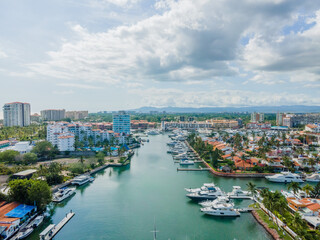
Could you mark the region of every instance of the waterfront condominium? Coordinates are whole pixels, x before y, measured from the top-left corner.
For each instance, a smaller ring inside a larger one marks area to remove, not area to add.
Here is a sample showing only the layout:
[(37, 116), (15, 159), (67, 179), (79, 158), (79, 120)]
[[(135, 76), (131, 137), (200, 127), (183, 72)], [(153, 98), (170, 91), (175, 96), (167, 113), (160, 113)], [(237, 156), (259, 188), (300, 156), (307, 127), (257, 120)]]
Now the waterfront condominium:
[(261, 122), (259, 123), (264, 122), (264, 113), (258, 113), (254, 112), (252, 113), (251, 114), (251, 120), (250, 122), (254, 123)]
[(114, 133), (118, 133), (124, 135), (129, 135), (130, 133), (130, 129), (131, 125), (130, 120), (130, 115), (123, 111), (119, 111), (121, 112), (115, 113), (113, 115), (113, 129)]
[(41, 112), (41, 116), (42, 120), (47, 121), (59, 121), (65, 118), (66, 117), (66, 113), (65, 109), (49, 109), (47, 110), (42, 110)]
[(11, 102), (13, 103), (6, 103), (3, 107), (4, 122), (4, 126), (21, 126), (21, 127), (30, 125), (30, 116), (31, 108), (29, 103), (15, 102)]

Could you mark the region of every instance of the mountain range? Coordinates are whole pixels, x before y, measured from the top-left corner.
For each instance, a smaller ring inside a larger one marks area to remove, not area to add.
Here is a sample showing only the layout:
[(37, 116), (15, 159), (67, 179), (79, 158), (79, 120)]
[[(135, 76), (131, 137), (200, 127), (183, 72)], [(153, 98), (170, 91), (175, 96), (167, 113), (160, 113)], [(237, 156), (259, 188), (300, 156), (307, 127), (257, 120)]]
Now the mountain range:
[(203, 107), (199, 108), (177, 107), (140, 107), (142, 108), (127, 110), (130, 111), (134, 111), (144, 113), (150, 113), (150, 111), (155, 111), (162, 112), (164, 111), (168, 113), (219, 113), (226, 112), (230, 113), (235, 112), (246, 112), (250, 113), (254, 112), (271, 113), (281, 112), (294, 113), (313, 113), (320, 112), (320, 106), (293, 105), (286, 106), (260, 106), (238, 107)]

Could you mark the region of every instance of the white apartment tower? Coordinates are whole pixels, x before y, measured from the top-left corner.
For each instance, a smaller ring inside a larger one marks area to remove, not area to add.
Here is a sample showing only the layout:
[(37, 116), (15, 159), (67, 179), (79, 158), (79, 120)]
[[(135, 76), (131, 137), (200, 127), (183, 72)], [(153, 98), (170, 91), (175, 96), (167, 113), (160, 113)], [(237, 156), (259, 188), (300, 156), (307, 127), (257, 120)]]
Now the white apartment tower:
[(277, 112), (276, 117), (276, 122), (277, 126), (283, 126), (283, 122), (285, 115), (284, 113)]
[(4, 126), (9, 126), (7, 127), (16, 126), (21, 126), (21, 127), (30, 125), (30, 118), (31, 108), (29, 103), (15, 102), (11, 102), (13, 103), (6, 103), (3, 107), (4, 122)]

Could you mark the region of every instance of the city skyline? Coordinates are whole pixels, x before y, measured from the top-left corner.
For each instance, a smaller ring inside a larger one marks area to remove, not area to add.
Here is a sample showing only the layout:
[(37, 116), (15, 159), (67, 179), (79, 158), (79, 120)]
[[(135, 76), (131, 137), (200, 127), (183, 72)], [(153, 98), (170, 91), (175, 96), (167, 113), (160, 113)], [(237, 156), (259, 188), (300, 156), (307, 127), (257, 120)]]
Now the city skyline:
[(320, 10), (316, 1), (290, 1), (280, 0), (255, 2), (250, 0), (244, 1), (181, 1), (166, 0), (160, 1), (124, 0), (66, 1), (25, 2), (9, 1), (0, 3), (1, 22), (0, 53), (1, 104), (14, 101), (31, 102), (31, 112), (38, 112), (46, 108), (90, 111), (132, 109), (144, 106), (209, 107), (226, 106), (317, 105), (320, 99), (319, 95), (320, 23)]

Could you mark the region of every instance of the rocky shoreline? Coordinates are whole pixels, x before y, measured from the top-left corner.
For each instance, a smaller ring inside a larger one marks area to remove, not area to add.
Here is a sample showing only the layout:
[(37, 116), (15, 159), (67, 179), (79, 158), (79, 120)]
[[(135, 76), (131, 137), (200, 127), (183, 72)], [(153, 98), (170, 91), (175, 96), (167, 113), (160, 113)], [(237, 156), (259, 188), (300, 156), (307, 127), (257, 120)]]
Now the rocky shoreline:
[(277, 240), (281, 240), (281, 239), (279, 235), (275, 229), (273, 229), (269, 228), (268, 224), (263, 221), (260, 217), (258, 213), (254, 210), (251, 212), (253, 216), (260, 225), (271, 235), (273, 239)]

